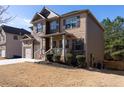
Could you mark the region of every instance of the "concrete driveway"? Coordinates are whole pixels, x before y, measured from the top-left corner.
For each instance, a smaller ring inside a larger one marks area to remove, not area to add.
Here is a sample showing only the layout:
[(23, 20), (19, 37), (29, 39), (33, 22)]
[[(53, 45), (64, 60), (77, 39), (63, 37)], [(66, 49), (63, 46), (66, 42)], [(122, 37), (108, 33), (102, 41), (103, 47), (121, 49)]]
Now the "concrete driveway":
[(5, 65), (18, 63), (31, 62), (38, 62), (42, 60), (31, 59), (25, 58), (19, 58), (17, 59), (8, 59), (0, 60), (0, 65)]

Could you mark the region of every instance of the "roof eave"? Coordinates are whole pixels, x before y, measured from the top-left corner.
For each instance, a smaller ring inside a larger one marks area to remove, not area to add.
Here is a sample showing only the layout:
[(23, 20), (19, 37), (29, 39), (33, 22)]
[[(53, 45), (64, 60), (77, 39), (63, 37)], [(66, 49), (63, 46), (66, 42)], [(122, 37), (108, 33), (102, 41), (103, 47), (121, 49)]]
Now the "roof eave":
[(46, 18), (39, 13), (35, 13), (35, 14), (31, 21), (30, 20), (31, 25), (34, 21), (33, 21), (36, 16), (39, 15), (41, 18), (46, 19)]

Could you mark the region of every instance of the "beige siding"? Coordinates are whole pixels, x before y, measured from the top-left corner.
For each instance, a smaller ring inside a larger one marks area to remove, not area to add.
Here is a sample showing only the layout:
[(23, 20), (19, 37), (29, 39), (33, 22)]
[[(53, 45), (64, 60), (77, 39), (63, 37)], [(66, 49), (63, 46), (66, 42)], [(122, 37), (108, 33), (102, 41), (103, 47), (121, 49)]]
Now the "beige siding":
[(90, 59), (90, 54), (93, 54), (94, 60), (94, 62), (101, 62), (105, 59), (103, 59), (104, 55), (104, 41), (103, 32), (104, 32), (95, 22), (91, 16), (88, 16), (87, 19), (87, 30), (86, 35), (87, 49), (86, 54), (87, 52), (87, 60), (89, 63)]
[(6, 46), (6, 54), (7, 58), (9, 58), (13, 57), (13, 55), (23, 56), (22, 55), (22, 49), (21, 51), (22, 47), (22, 44), (20, 40), (20, 36), (18, 34), (17, 37), (18, 35), (18, 40), (14, 40), (13, 37), (15, 34), (6, 33), (6, 43), (7, 41)]

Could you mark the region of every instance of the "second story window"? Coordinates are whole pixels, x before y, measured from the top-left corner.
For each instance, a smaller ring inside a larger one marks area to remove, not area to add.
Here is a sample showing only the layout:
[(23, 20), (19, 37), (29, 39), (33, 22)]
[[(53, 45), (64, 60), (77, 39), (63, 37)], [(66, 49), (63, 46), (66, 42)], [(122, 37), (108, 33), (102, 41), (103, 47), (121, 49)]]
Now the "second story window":
[(84, 50), (84, 41), (79, 39), (75, 39), (74, 41), (73, 39), (73, 50)]
[(76, 27), (80, 27), (80, 16), (74, 16), (76, 17), (71, 17), (67, 19), (63, 20), (63, 24), (65, 29), (75, 28)]
[(39, 23), (35, 25), (34, 26), (34, 30), (38, 32), (43, 32), (43, 24)]
[(53, 33), (57, 31), (58, 29), (58, 22), (57, 21), (54, 21), (50, 22), (50, 33)]

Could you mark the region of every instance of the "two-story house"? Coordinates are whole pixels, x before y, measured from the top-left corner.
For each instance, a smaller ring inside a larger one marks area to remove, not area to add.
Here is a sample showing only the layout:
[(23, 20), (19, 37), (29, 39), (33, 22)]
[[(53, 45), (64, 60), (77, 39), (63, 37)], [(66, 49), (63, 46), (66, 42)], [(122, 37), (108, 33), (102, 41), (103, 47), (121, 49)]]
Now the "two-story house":
[(84, 54), (86, 57), (86, 61), (89, 65), (89, 66), (93, 64), (95, 62), (103, 62), (104, 58), (104, 39), (103, 34), (104, 30), (103, 28), (97, 20), (89, 10), (80, 10), (74, 11), (61, 15), (60, 15), (45, 7), (41, 10), (41, 12), (35, 14), (31, 21), (31, 22), (33, 25), (33, 27), (31, 27), (32, 31), (32, 36), (25, 35), (22, 41), (23, 41), (23, 50), (22, 48), (23, 53), (23, 57), (34, 58), (41, 58), (42, 60), (43, 55), (54, 49), (58, 52), (61, 52), (61, 58), (64, 62), (65, 59), (65, 56), (68, 51), (70, 51), (75, 55), (80, 54)]
[(26, 34), (30, 34), (31, 33), (26, 30), (22, 29), (9, 26), (5, 25), (1, 25), (0, 28), (0, 57), (12, 58), (15, 57), (21, 57), (22, 55), (22, 44), (21, 39), (22, 35)]

